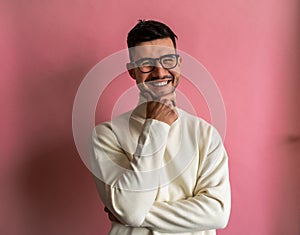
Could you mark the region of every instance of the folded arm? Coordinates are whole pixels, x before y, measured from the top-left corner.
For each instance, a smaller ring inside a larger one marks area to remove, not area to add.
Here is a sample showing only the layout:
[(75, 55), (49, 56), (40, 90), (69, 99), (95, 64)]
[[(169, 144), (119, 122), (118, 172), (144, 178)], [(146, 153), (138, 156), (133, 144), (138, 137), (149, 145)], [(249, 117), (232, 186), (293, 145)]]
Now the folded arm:
[(147, 214), (142, 226), (152, 230), (171, 233), (174, 232), (186, 232), (208, 230), (224, 228), (228, 222), (230, 210), (230, 189), (228, 169), (228, 158), (220, 138), (216, 132), (211, 135), (211, 142), (207, 151), (204, 155), (203, 160), (200, 167), (201, 171), (194, 191), (194, 195), (185, 199), (171, 202), (172, 201), (167, 201), (161, 202), (155, 201), (153, 205)]
[(147, 119), (144, 124), (137, 143), (136, 151), (130, 160), (120, 144), (116, 135), (110, 125), (104, 124), (98, 126), (93, 133), (92, 137), (91, 164), (98, 192), (103, 202), (110, 212), (122, 223), (129, 226), (137, 227), (141, 225), (154, 202), (156, 196), (159, 183), (159, 172), (154, 170), (161, 167), (167, 140), (168, 132), (170, 127), (168, 124), (152, 119)]

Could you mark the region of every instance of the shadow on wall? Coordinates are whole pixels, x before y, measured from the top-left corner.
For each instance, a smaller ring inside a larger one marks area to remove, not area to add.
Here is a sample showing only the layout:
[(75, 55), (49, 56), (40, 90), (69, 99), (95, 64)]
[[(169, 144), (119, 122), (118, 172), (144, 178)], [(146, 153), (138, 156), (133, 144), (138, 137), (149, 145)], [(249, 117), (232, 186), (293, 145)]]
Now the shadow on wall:
[(74, 144), (72, 137), (68, 138), (57, 135), (58, 140), (42, 140), (39, 135), (31, 137), (31, 141), (36, 143), (29, 147), (24, 156), (25, 161), (19, 165), (16, 178), (17, 202), (23, 218), (22, 225), (22, 234), (34, 235), (43, 234), (47, 235), (58, 234), (100, 234), (96, 231), (107, 230), (109, 225), (108, 221), (103, 220), (103, 207), (98, 196), (92, 176), (79, 157)]
[[(71, 142), (62, 141), (60, 146), (51, 145), (51, 143), (40, 143), (41, 148), (36, 148), (30, 155), (29, 159), (22, 167), (19, 171), (19, 198), (24, 216), (25, 228), (26, 234), (92, 234), (90, 223), (89, 223), (89, 217), (95, 216), (95, 196), (94, 185), (91, 176), (78, 157)], [(91, 218), (90, 222), (94, 222)]]
[(69, 66), (74, 68), (61, 73), (55, 72), (44, 64), (37, 71), (33, 70), (22, 78), (24, 83), (20, 92), (20, 106), (23, 110), (19, 117), (23, 126), (20, 135), (26, 137), (20, 143), (25, 150), (15, 175), (16, 195), (16, 202), (21, 213), (20, 218), (22, 218), (21, 227), (17, 229), (17, 234), (30, 235), (44, 235), (62, 234), (67, 235), (98, 234), (109, 229), (109, 224), (98, 196), (92, 176), (79, 157), (72, 137), (72, 110), (73, 100), (80, 82), (84, 76), (85, 70), (80, 66)]
[[(299, 77), (300, 71), (299, 63), (300, 59), (300, 44), (299, 46), (300, 34), (299, 26), (300, 16), (298, 13), (296, 22), (297, 28), (294, 39), (293, 48), (291, 47), (290, 58), (288, 58), (291, 62), (289, 69), (287, 80), (288, 84), (286, 93), (288, 94), (288, 103), (286, 106), (286, 114), (285, 125), (287, 132), (282, 142), (281, 154), (282, 158), (281, 164), (287, 167), (283, 168), (284, 172), (282, 179), (282, 187), (279, 193), (281, 199), (280, 210), (278, 215), (276, 235), (287, 234), (300, 234), (300, 176), (299, 172), (300, 162), (300, 122), (299, 124), (300, 116), (300, 95), (299, 91), (300, 83)], [(297, 5), (300, 5), (299, 1)]]

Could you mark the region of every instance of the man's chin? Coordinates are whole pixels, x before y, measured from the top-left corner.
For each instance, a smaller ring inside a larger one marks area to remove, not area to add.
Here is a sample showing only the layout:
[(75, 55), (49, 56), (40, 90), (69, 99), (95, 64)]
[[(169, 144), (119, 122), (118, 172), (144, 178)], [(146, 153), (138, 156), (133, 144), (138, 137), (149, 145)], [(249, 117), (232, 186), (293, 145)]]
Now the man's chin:
[(154, 93), (154, 97), (158, 98), (169, 95), (173, 93), (174, 93), (175, 89), (173, 89), (168, 91), (158, 92)]
[(153, 100), (161, 100), (159, 99), (165, 96), (167, 96), (175, 92), (175, 88), (171, 89), (170, 89), (163, 91), (156, 91), (150, 90), (144, 91), (142, 92), (143, 96), (149, 99), (150, 97)]

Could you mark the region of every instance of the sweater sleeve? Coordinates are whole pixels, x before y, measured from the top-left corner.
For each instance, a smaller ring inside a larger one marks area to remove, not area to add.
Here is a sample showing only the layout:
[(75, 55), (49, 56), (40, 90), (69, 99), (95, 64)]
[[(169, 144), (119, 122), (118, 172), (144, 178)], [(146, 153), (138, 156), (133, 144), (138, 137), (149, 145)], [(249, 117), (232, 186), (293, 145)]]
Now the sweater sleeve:
[[(95, 177), (96, 186), (101, 199), (105, 205), (116, 218), (125, 225), (136, 227), (140, 226), (144, 220), (146, 215), (153, 204), (155, 199), (159, 182), (159, 173), (158, 169), (161, 167), (170, 126), (162, 122), (152, 119), (145, 121), (140, 134), (135, 152), (130, 160), (123, 147), (119, 141), (111, 126), (107, 124), (103, 124), (97, 127), (93, 132), (92, 137), (91, 160), (91, 165), (92, 171)], [(128, 140), (128, 144), (131, 144)]]
[(224, 228), (228, 222), (230, 210), (230, 189), (228, 167), (228, 158), (220, 137), (216, 131), (211, 136), (211, 140), (207, 152), (204, 157), (199, 171), (201, 171), (196, 183), (193, 196), (187, 198), (182, 200), (172, 201), (155, 202), (147, 214), (142, 226), (157, 231), (170, 233), (179, 232), (189, 232)]

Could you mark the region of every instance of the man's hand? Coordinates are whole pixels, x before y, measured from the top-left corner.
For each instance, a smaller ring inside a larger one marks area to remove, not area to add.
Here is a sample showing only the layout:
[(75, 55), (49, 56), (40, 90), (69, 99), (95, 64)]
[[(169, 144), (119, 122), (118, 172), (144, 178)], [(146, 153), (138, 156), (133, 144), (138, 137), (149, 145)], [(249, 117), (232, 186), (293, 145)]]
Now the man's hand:
[(150, 96), (147, 103), (147, 111), (146, 118), (149, 119), (154, 119), (167, 123), (168, 125), (172, 125), (172, 123), (176, 121), (178, 117), (178, 114), (175, 108), (175, 97), (174, 93), (172, 93), (165, 96), (160, 97), (154, 100), (150, 100)]
[(107, 214), (108, 213), (109, 220), (112, 222), (122, 223), (109, 211), (110, 210), (106, 207), (105, 206), (104, 210)]

